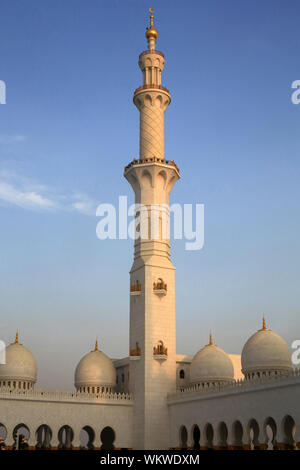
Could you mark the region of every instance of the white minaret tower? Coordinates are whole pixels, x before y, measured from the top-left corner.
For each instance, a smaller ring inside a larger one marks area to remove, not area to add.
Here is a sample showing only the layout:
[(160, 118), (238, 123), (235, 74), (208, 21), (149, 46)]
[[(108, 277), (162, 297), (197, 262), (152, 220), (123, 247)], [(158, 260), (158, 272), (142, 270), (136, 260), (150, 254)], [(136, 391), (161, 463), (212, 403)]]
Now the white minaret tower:
[(150, 8), (150, 27), (145, 31), (149, 49), (139, 55), (139, 66), (143, 75), (143, 85), (135, 90), (133, 100), (140, 113), (140, 154), (138, 159), (134, 159), (125, 169), (124, 174), (135, 192), (135, 203), (140, 205), (136, 213), (136, 226), (141, 235), (135, 242), (134, 260), (130, 273), (130, 390), (134, 395), (134, 407), (133, 440), (135, 449), (166, 449), (170, 447), (168, 410), (166, 398), (168, 393), (176, 390), (176, 344), (175, 321), (175, 269), (170, 260), (170, 251), (169, 234), (164, 231), (165, 222), (169, 217), (169, 194), (174, 184), (180, 177), (179, 170), (173, 161), (165, 160), (164, 145), (164, 113), (171, 100), (169, 91), (161, 85), (161, 74), (165, 64), (164, 54), (156, 50), (156, 41), (158, 34), (153, 24), (153, 12)]

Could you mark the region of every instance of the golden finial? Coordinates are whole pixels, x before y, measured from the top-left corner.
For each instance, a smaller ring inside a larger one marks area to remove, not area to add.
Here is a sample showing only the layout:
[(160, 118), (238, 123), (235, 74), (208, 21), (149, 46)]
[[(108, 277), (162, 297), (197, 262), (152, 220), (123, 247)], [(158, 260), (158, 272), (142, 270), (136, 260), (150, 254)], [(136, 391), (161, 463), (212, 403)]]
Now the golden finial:
[(98, 339), (96, 339), (95, 346), (94, 352), (95, 351), (99, 351), (98, 346)]
[(149, 8), (150, 16), (150, 27), (146, 29), (146, 34), (145, 34), (148, 41), (152, 38), (153, 38), (156, 40), (158, 36), (158, 32), (157, 31), (154, 27), (154, 23), (153, 21), (154, 17), (153, 12), (154, 14), (153, 8)]
[(262, 321), (262, 326), (261, 330), (258, 331), (270, 331), (266, 326), (266, 321), (265, 316), (263, 316)]
[(150, 27), (153, 27), (153, 22), (154, 14), (153, 16), (154, 11), (153, 8), (149, 8), (150, 16)]
[(19, 344), (19, 339), (18, 330), (16, 331), (15, 344)]
[(206, 345), (209, 346), (214, 345), (212, 335), (212, 334), (210, 331), (209, 338), (209, 343)]

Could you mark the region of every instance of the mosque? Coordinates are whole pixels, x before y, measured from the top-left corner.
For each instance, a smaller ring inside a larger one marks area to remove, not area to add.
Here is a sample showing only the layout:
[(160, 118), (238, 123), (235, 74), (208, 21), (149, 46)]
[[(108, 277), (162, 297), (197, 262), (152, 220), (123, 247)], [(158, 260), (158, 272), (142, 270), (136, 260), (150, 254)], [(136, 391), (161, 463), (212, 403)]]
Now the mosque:
[[(8, 449), (16, 447), (20, 433), (26, 438), (30, 449), (156, 449), (235, 450), (300, 449), (300, 414), (299, 409), (300, 371), (292, 366), (290, 351), (285, 341), (263, 323), (261, 328), (252, 334), (244, 346), (241, 355), (228, 354), (214, 343), (211, 334), (207, 344), (193, 355), (176, 354), (175, 309), (175, 269), (170, 259), (170, 243), (159, 229), (159, 236), (135, 240), (133, 262), (130, 273), (129, 293), (130, 303), (130, 333), (128, 358), (110, 359), (97, 345), (79, 361), (75, 371), (74, 391), (51, 391), (36, 389), (37, 367), (34, 356), (17, 335), (15, 341), (6, 348), (6, 364), (0, 365), (0, 435)], [(158, 33), (153, 24), (153, 12), (150, 10), (150, 25), (145, 32), (149, 48), (140, 54), (138, 63), (143, 75), (143, 84), (134, 91), (133, 101), (140, 114), (140, 155), (125, 167), (124, 174), (135, 194), (135, 201), (151, 214), (158, 207), (164, 207), (168, 217), (169, 194), (181, 173), (174, 161), (165, 159), (164, 144), (164, 113), (171, 101), (169, 90), (161, 85), (161, 75), (165, 65), (165, 54), (155, 49)], [(159, 220), (165, 215), (160, 213)]]

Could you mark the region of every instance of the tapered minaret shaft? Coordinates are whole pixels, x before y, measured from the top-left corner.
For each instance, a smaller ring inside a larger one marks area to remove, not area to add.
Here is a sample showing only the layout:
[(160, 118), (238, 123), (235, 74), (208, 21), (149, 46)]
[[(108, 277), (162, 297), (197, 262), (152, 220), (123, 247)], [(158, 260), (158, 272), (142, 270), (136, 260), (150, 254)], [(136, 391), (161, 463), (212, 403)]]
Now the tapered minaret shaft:
[(169, 447), (169, 433), (167, 399), (167, 394), (176, 390), (175, 309), (175, 269), (170, 260), (170, 250), (169, 235), (164, 230), (164, 225), (169, 216), (169, 194), (174, 184), (180, 177), (178, 169), (174, 162), (165, 159), (164, 148), (164, 113), (170, 102), (169, 90), (161, 86), (161, 76), (165, 63), (164, 54), (156, 50), (156, 40), (158, 35), (153, 23), (153, 15), (151, 10), (150, 26), (147, 30), (148, 49), (139, 55), (139, 65), (143, 75), (143, 85), (135, 91), (133, 100), (140, 113), (140, 155), (125, 168), (124, 174), (135, 192), (135, 201), (138, 206), (136, 217), (140, 235), (135, 242), (134, 260), (130, 273), (130, 391), (134, 394), (133, 429), (134, 449), (164, 449)]

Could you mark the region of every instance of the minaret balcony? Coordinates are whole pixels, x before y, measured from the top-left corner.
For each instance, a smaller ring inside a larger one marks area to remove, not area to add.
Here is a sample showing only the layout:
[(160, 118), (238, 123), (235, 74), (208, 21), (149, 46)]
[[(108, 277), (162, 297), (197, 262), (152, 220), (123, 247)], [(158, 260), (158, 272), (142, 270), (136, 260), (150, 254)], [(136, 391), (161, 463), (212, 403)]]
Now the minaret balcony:
[(157, 54), (163, 56), (161, 57), (165, 57), (163, 52), (159, 51), (155, 49), (156, 50), (146, 50), (141, 53), (139, 57), (141, 57), (145, 55), (152, 54)]
[(161, 85), (155, 84), (148, 84), (146, 85), (142, 85), (136, 89), (135, 88), (134, 95), (135, 95), (141, 91), (151, 89), (156, 89), (161, 90), (169, 94), (170, 94), (169, 90), (165, 87)]
[(136, 342), (136, 347), (132, 349), (131, 348), (129, 352), (130, 360), (139, 360), (141, 356), (141, 349), (138, 342)]
[(129, 170), (136, 165), (142, 165), (154, 163), (158, 163), (163, 165), (167, 165), (173, 167), (176, 171), (179, 177), (180, 177), (180, 171), (174, 160), (167, 160), (166, 160), (155, 156), (146, 158), (138, 159), (133, 159), (124, 169), (124, 174)]
[(163, 296), (167, 294), (167, 284), (162, 281), (158, 281), (160, 282), (154, 282), (153, 285), (153, 292), (158, 295), (163, 295)]
[(130, 295), (133, 296), (139, 296), (141, 293), (142, 288), (141, 283), (140, 284), (137, 280), (136, 283), (130, 286)]
[(160, 341), (157, 346), (154, 346), (153, 351), (153, 356), (155, 360), (159, 361), (163, 361), (167, 360), (168, 356), (168, 350), (164, 345), (162, 341)]

